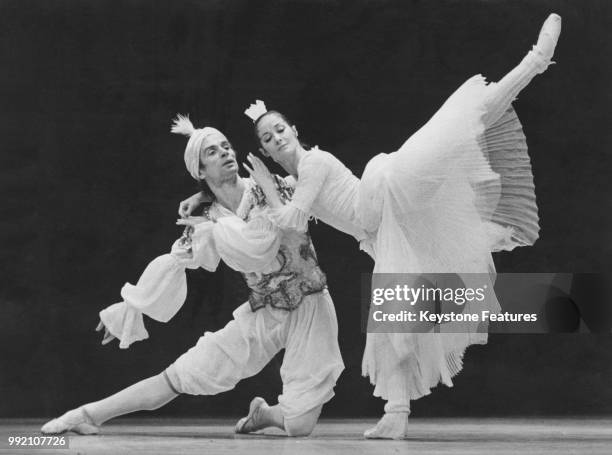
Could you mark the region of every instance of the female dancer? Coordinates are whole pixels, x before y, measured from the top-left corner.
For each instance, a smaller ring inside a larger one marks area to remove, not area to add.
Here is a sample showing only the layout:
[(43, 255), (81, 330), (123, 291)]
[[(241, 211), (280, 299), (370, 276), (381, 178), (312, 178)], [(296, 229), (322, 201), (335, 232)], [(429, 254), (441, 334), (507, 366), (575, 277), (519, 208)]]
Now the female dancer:
[[(475, 76), (464, 83), (429, 121), (394, 153), (378, 155), (369, 162), (360, 181), (334, 156), (316, 148), (306, 151), (297, 139), (297, 129), (281, 113), (266, 110), (260, 101), (244, 112), (255, 121), (255, 131), (264, 155), (269, 156), (297, 179), (293, 200), (272, 215), (281, 228), (305, 232), (309, 217), (313, 216), (355, 237), (375, 261), (374, 273), (485, 273), (494, 271), (491, 252), (534, 244), (539, 230), (533, 182), (525, 138), (511, 103), (536, 74), (543, 73), (550, 63), (560, 32), (561, 18), (553, 14), (545, 21), (536, 44), (519, 65), (497, 83), (487, 84), (482, 76)], [(410, 401), (430, 393), (430, 389), (440, 382), (450, 386), (452, 377), (461, 370), (464, 351), (471, 344), (486, 343), (487, 334), (475, 333), (474, 327), (461, 333), (368, 333), (362, 371), (375, 385), (374, 395), (386, 399), (385, 414), (375, 427), (365, 432), (367, 438), (406, 438)], [(264, 182), (270, 178), (266, 168), (257, 158), (249, 156), (252, 168), (246, 167), (257, 182)], [(185, 213), (198, 204), (199, 197), (195, 195), (182, 203), (179, 210)], [(486, 303), (492, 311), (498, 308), (496, 300)]]
[(248, 415), (237, 423), (236, 432), (245, 433), (276, 425), (290, 436), (304, 436), (310, 434), (316, 424), (323, 404), (331, 399), (336, 381), (344, 367), (337, 342), (337, 322), (332, 300), (327, 290), (325, 276), (318, 266), (313, 246), (307, 233), (281, 232), (267, 221), (268, 206), (281, 206), (289, 200), (292, 190), (279, 179), (267, 187), (268, 201), (252, 180), (240, 178), (234, 152), (225, 136), (213, 128), (194, 129), (188, 118), (179, 117), (172, 131), (190, 135), (185, 154), (186, 167), (195, 179), (204, 179), (212, 193), (214, 201), (202, 216), (176, 222), (187, 226), (185, 235), (174, 244), (171, 254), (162, 255), (150, 263), (135, 286), (128, 284), (122, 289), (123, 302), (111, 306), (100, 313), (102, 327), (106, 329), (103, 345), (116, 337), (122, 348), (148, 337), (142, 318), (142, 313), (165, 323), (181, 308), (186, 296), (185, 268), (201, 267), (214, 272), (221, 258), (231, 267), (243, 273), (251, 291), (249, 300), (234, 311), (234, 319), (222, 329), (214, 333), (207, 332), (197, 344), (159, 375), (146, 379), (102, 400), (86, 404), (42, 426), (42, 433), (59, 433), (70, 430), (84, 434), (98, 433), (98, 425), (114, 417), (135, 411), (157, 409), (182, 393), (210, 395), (232, 389), (239, 380), (256, 374), (283, 348), (285, 352), (281, 373), (284, 388), (278, 405), (269, 407), (262, 398), (254, 398)]

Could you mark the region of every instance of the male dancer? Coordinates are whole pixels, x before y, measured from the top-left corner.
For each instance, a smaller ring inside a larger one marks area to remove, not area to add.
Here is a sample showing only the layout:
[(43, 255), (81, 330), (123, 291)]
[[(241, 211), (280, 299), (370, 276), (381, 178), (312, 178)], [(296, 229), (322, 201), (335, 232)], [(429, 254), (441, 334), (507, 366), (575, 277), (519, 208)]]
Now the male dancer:
[(314, 249), (308, 235), (280, 231), (267, 221), (265, 212), (269, 206), (277, 206), (291, 197), (292, 189), (279, 178), (270, 190), (276, 196), (267, 201), (262, 191), (252, 180), (239, 177), (235, 153), (226, 137), (214, 128), (195, 129), (187, 118), (179, 116), (171, 131), (190, 136), (185, 152), (185, 161), (190, 174), (207, 185), (214, 200), (201, 217), (178, 220), (178, 224), (187, 225), (186, 234), (174, 244), (171, 253), (155, 259), (143, 273), (136, 286), (126, 285), (122, 291), (123, 302), (111, 306), (100, 313), (101, 323), (106, 330), (103, 344), (118, 337), (121, 348), (148, 337), (142, 319), (142, 313), (162, 322), (168, 321), (182, 307), (186, 292), (185, 268), (202, 267), (213, 272), (222, 258), (231, 267), (243, 273), (251, 291), (249, 300), (234, 311), (234, 319), (216, 333), (207, 332), (194, 347), (184, 354), (162, 373), (139, 382), (105, 399), (79, 407), (44, 425), (41, 432), (50, 434), (72, 431), (83, 434), (97, 433), (99, 425), (114, 417), (139, 410), (152, 410), (163, 406), (181, 393), (211, 395), (232, 389), (239, 380), (256, 374), (284, 347), (285, 353), (281, 373), (284, 388), (278, 405), (268, 406), (262, 398), (252, 400), (248, 416), (238, 422), (236, 432), (249, 433), (272, 425), (285, 430), (289, 436), (305, 436), (311, 433), (318, 419), (323, 404), (332, 398), (334, 385), (344, 367), (337, 342), (337, 322), (332, 300), (327, 291), (325, 275), (318, 266)]

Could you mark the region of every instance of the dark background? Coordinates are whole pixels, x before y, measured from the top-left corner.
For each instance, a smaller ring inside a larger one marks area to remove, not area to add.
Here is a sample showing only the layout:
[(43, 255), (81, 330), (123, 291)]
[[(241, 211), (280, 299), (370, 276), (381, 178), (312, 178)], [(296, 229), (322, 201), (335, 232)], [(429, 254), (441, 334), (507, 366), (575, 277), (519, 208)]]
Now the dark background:
[[(241, 113), (256, 97), (292, 117), (305, 140), (332, 152), (359, 176), (370, 156), (395, 149), (432, 115), (447, 96), (469, 76), (481, 72), (494, 81), (516, 65), (535, 41), (541, 23), (553, 10), (563, 16), (563, 31), (553, 67), (522, 92), (516, 106), (527, 136), (534, 169), (541, 216), (541, 237), (535, 246), (495, 256), (499, 272), (606, 272), (611, 257), (610, 118), (612, 36), (610, 29), (612, 2), (540, 0), (314, 1), (42, 1), (2, 0), (0, 4), (0, 160), (2, 197), (0, 283), (0, 417), (51, 416), (88, 401), (101, 398), (140, 379), (159, 373), (206, 331), (221, 328), (247, 295), (239, 276), (224, 267), (214, 275), (200, 271), (189, 274), (190, 294), (181, 312), (168, 325), (147, 320), (151, 338), (126, 350), (99, 345), (100, 336), (93, 331), (99, 310), (119, 300), (119, 290), (125, 281), (135, 282), (148, 261), (167, 251), (181, 230), (174, 224), (178, 202), (196, 190), (183, 164), (184, 138), (169, 134), (170, 119), (178, 112), (189, 113), (196, 126), (212, 125), (224, 130), (241, 156), (256, 149), (250, 121)], [(604, 414), (612, 412), (612, 336), (570, 335), (491, 336), (488, 346), (470, 348), (454, 388), (441, 387), (413, 404), (413, 416)], [(359, 372), (365, 337), (359, 330), (359, 276), (373, 266), (352, 239), (321, 224), (312, 224), (312, 233), (338, 311), (341, 347), (347, 367), (338, 384), (336, 398), (325, 407), (324, 416), (367, 416), (381, 413), (382, 402), (371, 397), (372, 388)], [(180, 397), (158, 414), (177, 415), (242, 415), (255, 393), (273, 401), (280, 391), (279, 356), (260, 375), (217, 397)]]

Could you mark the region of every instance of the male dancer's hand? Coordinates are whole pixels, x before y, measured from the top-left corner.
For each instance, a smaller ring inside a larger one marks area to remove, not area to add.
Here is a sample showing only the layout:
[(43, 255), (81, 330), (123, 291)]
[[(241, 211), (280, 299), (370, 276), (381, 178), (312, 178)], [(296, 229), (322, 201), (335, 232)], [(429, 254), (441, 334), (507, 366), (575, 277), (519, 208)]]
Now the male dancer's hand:
[(114, 335), (112, 335), (102, 321), (101, 320), (95, 330), (100, 331), (104, 330), (104, 333), (101, 345), (105, 345), (112, 341), (112, 340), (116, 338)]
[(180, 202), (178, 213), (181, 218), (186, 218), (190, 216), (197, 207), (203, 203), (212, 202), (211, 198), (207, 196), (201, 192), (199, 192)]

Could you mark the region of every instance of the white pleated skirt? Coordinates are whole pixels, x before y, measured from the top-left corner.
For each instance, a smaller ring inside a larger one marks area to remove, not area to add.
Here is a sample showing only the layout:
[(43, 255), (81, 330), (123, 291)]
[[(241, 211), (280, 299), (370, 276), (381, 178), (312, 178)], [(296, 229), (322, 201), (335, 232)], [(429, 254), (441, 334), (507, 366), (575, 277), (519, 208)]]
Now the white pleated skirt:
[[(507, 108), (490, 105), (495, 84), (488, 84), (479, 74), (467, 80), (426, 124), (406, 141), (398, 151), (375, 156), (367, 166), (361, 179), (356, 210), (363, 228), (374, 234), (361, 246), (375, 258), (374, 273), (431, 273), (486, 274), (493, 286), (495, 272), (491, 252), (533, 244), (538, 237), (539, 225), (533, 178), (525, 137), (520, 123), (508, 100)], [(400, 370), (404, 379), (405, 394), (413, 400), (429, 393), (431, 388), (440, 383), (452, 385), (451, 378), (461, 370), (464, 351), (469, 345), (487, 343), (487, 334), (479, 332), (477, 324), (461, 327), (446, 326), (447, 333), (369, 333), (363, 360), (363, 372), (375, 385), (375, 395), (388, 399), (397, 382), (391, 384), (390, 380)], [(494, 295), (469, 311), (499, 311), (499, 305)], [(487, 113), (494, 110), (502, 113), (498, 118), (491, 118)]]

